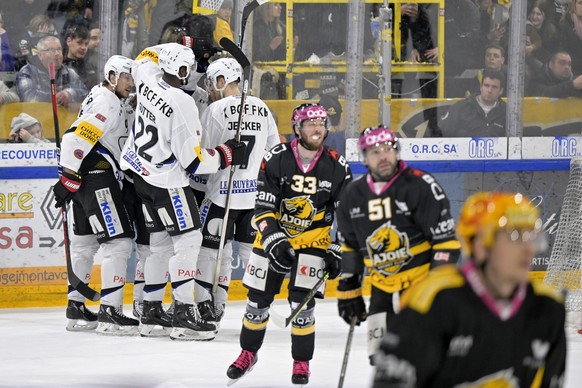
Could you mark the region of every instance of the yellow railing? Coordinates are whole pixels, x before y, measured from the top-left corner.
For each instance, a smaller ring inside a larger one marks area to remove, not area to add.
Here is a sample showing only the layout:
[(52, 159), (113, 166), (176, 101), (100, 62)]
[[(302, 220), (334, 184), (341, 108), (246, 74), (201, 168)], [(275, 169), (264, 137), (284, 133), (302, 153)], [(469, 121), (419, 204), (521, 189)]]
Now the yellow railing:
[[(346, 4), (346, 13), (348, 0), (330, 0), (326, 1), (316, 0), (282, 0), (277, 2), (286, 4), (286, 57), (284, 61), (255, 61), (254, 64), (261, 69), (273, 69), (286, 77), (286, 96), (288, 100), (293, 99), (293, 77), (298, 74), (317, 73), (346, 73), (347, 66), (345, 61), (333, 61), (329, 64), (321, 65), (312, 65), (304, 61), (294, 61), (294, 54), (293, 39), (295, 34), (293, 25), (294, 5), (299, 3), (308, 4), (327, 3)], [(424, 4), (433, 3), (439, 5), (437, 29), (437, 41), (434, 46), (439, 48), (438, 59), (436, 63), (414, 63), (401, 60), (392, 60), (392, 73), (434, 72), (438, 74), (437, 98), (444, 98), (444, 23), (445, 7), (444, 0), (424, 0), (420, 1), (408, 0), (389, 0), (394, 6), (393, 31), (394, 47), (399, 48), (401, 41), (401, 34), (400, 29), (395, 27), (400, 26), (401, 16), (401, 5), (407, 3), (415, 3)], [(363, 73), (378, 73), (379, 69), (377, 57), (375, 59), (364, 64)], [(383, 0), (364, 0), (367, 4), (383, 3)], [(317, 80), (311, 80), (313, 85), (317, 85)], [(399, 49), (394, 51), (400, 56)]]

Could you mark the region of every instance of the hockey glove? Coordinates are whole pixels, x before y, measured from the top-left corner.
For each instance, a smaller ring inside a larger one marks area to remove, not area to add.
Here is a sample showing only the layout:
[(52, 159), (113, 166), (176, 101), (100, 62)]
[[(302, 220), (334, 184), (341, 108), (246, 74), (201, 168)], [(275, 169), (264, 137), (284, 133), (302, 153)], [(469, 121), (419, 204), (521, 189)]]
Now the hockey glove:
[(356, 317), (356, 325), (359, 326), (361, 322), (365, 321), (367, 317), (366, 307), (362, 295), (361, 276), (353, 276), (348, 278), (342, 278), (339, 283), (337, 295), (338, 299), (338, 309), (340, 317), (342, 317), (346, 323), (351, 324), (352, 317)]
[(55, 207), (60, 208), (64, 206), (71, 200), (73, 195), (80, 188), (81, 182), (81, 176), (74, 173), (63, 171), (58, 182), (53, 186), (53, 191), (55, 198)]
[(268, 255), (269, 261), (269, 266), (275, 273), (285, 274), (291, 271), (292, 265), (296, 257), (295, 252), (284, 233), (280, 231), (263, 237), (262, 242), (265, 251)]
[(331, 243), (328, 248), (324, 260), (325, 265), (324, 268), (324, 272), (329, 272), (329, 279), (334, 279), (338, 277), (341, 273), (341, 247), (337, 244)]
[(236, 166), (243, 163), (246, 150), (246, 143), (242, 142), (238, 143), (233, 139), (229, 139), (229, 140), (214, 148), (219, 152), (220, 160), (220, 168), (223, 169), (227, 168), (232, 165)]

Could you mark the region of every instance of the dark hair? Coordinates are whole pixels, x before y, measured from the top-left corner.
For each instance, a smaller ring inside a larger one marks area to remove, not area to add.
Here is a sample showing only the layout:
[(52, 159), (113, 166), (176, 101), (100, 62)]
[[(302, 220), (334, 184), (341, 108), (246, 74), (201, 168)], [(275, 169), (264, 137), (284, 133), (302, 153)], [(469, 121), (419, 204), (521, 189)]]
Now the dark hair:
[(490, 43), (492, 44), (488, 44), (485, 49), (485, 53), (488, 49), (495, 49), (500, 50), (502, 56), (505, 58), (505, 49), (501, 46), (500, 45), (495, 43)]
[(500, 84), (502, 88), (504, 87), (505, 83), (505, 77), (503, 73), (503, 72), (497, 70), (485, 69), (484, 69), (482, 73), (482, 84), (485, 79), (485, 78), (496, 79), (500, 81)]
[(85, 25), (74, 25), (67, 28), (67, 29), (65, 33), (65, 40), (69, 38), (74, 39), (80, 38), (84, 40), (86, 40), (90, 39), (90, 35), (89, 30)]
[(563, 54), (567, 55), (571, 57), (570, 53), (568, 51), (562, 50), (558, 50), (554, 52), (553, 52), (549, 59), (548, 63), (553, 62), (554, 62), (559, 54)]

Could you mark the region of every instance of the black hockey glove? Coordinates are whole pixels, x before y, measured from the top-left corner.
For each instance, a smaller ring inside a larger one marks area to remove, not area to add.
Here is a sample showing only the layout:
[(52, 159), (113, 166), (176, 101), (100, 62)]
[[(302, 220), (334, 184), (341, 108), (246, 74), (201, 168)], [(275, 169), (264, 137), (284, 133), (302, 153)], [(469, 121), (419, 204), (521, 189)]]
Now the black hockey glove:
[(246, 150), (246, 143), (242, 142), (238, 143), (233, 139), (229, 139), (229, 140), (214, 148), (219, 152), (220, 158), (220, 168), (223, 169), (227, 168), (232, 165), (236, 166), (243, 163)]
[(325, 265), (324, 268), (324, 272), (329, 272), (329, 279), (334, 279), (338, 277), (341, 273), (341, 247), (337, 244), (331, 243), (328, 248), (324, 260)]
[(337, 295), (338, 299), (338, 309), (340, 317), (342, 317), (346, 323), (351, 324), (352, 317), (356, 317), (356, 325), (359, 326), (361, 322), (365, 321), (367, 317), (366, 307), (362, 295), (362, 285), (360, 276), (352, 276), (348, 278), (342, 278), (339, 283)]
[(80, 188), (81, 182), (81, 176), (76, 174), (63, 171), (58, 182), (53, 186), (53, 191), (55, 198), (55, 207), (60, 208), (64, 206), (71, 200), (73, 195)]
[(292, 265), (296, 257), (295, 252), (284, 233), (279, 231), (263, 237), (261, 242), (264, 248), (264, 251), (268, 254), (269, 262), (269, 266), (273, 271), (281, 274), (285, 274), (291, 271)]

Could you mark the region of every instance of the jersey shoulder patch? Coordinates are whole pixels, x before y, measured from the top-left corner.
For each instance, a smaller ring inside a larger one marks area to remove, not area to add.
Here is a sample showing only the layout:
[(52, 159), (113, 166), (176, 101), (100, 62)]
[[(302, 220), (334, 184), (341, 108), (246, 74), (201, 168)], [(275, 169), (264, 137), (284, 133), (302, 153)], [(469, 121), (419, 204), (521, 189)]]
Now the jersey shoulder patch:
[(465, 283), (465, 280), (455, 265), (444, 265), (431, 270), (426, 279), (416, 284), (403, 294), (401, 301), (403, 308), (406, 307), (414, 310), (421, 314), (426, 314), (430, 309), (435, 299), (439, 293), (445, 290), (462, 287)]
[(533, 280), (531, 283), (533, 289), (534, 295), (541, 296), (550, 298), (561, 304), (564, 304), (564, 298), (563, 294), (552, 287), (551, 286), (540, 281)]

